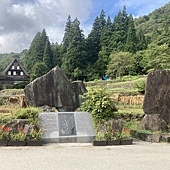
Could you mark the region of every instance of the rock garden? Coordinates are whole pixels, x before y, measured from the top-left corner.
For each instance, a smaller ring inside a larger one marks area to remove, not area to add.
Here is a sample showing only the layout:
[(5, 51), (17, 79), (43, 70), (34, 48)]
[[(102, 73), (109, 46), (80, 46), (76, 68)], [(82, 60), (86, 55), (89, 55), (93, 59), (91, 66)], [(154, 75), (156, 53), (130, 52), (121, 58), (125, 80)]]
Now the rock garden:
[[(23, 108), (24, 104), (19, 103), (19, 97), (25, 90), (10, 90), (12, 91), (4, 90), (0, 91), (1, 95), (0, 101), (1, 105), (0, 110), (0, 145), (9, 146), (23, 145), (26, 146), (42, 145), (43, 127), (40, 126), (38, 118), (38, 113), (43, 111), (52, 112), (65, 110), (65, 112), (72, 111), (83, 111), (91, 113), (96, 134), (95, 140), (91, 143), (95, 146), (112, 145), (129, 145), (133, 144), (133, 139), (135, 138), (149, 142), (170, 142), (170, 129), (169, 125), (170, 121), (169, 95), (170, 91), (169, 83), (170, 75), (168, 71), (156, 71), (147, 75), (146, 88), (140, 91), (145, 90), (145, 97), (139, 92), (131, 93), (133, 92), (124, 92), (112, 91), (108, 84), (104, 81), (105, 85), (96, 86), (94, 81), (94, 85), (90, 86), (86, 82), (87, 93), (85, 89), (81, 98), (81, 106), (80, 103), (80, 94), (82, 94), (81, 85), (83, 83), (78, 82), (70, 84), (67, 88), (70, 92), (69, 97), (72, 101), (72, 105), (64, 100), (54, 101), (56, 100), (53, 95), (49, 96), (50, 103), (46, 103), (46, 101), (41, 94), (44, 94), (43, 89), (47, 89), (48, 84), (38, 82), (38, 84), (42, 84), (45, 86), (38, 89), (39, 91), (30, 88), (38, 86), (36, 84), (28, 85), (25, 91), (26, 97), (34, 107), (30, 106)], [(57, 88), (56, 94), (60, 93), (61, 98), (67, 91), (59, 88), (66, 87), (63, 83), (63, 86), (52, 86), (50, 94)], [(18, 102), (9, 103), (9, 97), (12, 96), (18, 97)], [(42, 102), (43, 107), (38, 107), (38, 102)], [(65, 82), (69, 81), (64, 77)], [(111, 85), (116, 84), (117, 83), (112, 82)], [(127, 86), (132, 88), (132, 84)], [(42, 81), (41, 78), (36, 81)], [(36, 95), (31, 96), (34, 92)], [(57, 71), (55, 75), (59, 75)], [(52, 75), (49, 71), (49, 75)], [(114, 90), (117, 90), (117, 86)], [(52, 105), (56, 105), (53, 108)]]

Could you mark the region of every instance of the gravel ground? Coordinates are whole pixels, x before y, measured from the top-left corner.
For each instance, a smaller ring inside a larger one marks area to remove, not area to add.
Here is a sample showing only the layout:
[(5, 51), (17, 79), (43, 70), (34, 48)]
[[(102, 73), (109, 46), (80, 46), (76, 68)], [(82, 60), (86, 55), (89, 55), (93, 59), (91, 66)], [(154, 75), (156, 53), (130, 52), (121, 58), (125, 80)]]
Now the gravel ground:
[(139, 141), (135, 141), (133, 145), (107, 146), (95, 146), (95, 147), (88, 143), (68, 144), (49, 144), (44, 146), (36, 147), (0, 147), (0, 170), (170, 170), (170, 144), (166, 143), (151, 143)]

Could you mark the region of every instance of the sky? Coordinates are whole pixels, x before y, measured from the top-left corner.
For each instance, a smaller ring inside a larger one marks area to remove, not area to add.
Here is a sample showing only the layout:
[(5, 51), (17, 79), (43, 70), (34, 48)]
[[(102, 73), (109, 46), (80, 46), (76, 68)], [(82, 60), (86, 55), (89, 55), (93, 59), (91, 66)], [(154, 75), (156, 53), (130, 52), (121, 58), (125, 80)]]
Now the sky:
[(84, 31), (86, 37), (90, 31), (95, 18), (100, 15), (102, 8), (105, 12), (106, 16), (110, 16), (113, 21), (115, 15), (126, 6), (127, 14), (133, 14), (134, 17), (138, 17), (140, 16), (147, 15), (154, 10), (159, 8), (170, 2), (169, 0), (0, 0), (0, 53), (20, 52), (25, 49), (29, 48), (31, 43), (37, 32), (41, 31), (45, 29), (49, 38), (51, 43), (61, 43), (64, 33), (65, 24), (67, 19), (68, 15), (70, 15), (73, 21), (77, 17), (81, 24), (80, 26)]

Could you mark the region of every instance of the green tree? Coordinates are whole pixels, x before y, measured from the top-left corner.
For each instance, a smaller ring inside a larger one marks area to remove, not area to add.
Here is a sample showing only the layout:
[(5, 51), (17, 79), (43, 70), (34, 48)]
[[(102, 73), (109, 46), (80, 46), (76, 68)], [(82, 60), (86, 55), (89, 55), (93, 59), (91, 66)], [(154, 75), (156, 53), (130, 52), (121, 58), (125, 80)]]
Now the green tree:
[[(93, 79), (101, 77), (103, 74), (105, 67), (103, 67), (104, 65), (101, 58), (99, 61), (99, 53), (101, 50), (101, 41), (105, 42), (104, 41), (104, 36), (103, 31), (105, 27), (106, 23), (105, 16), (105, 12), (102, 10), (100, 14), (100, 16), (97, 16), (93, 24), (92, 30), (91, 31), (86, 40), (87, 57), (88, 67), (87, 66), (88, 70), (86, 68), (86, 74), (88, 75), (88, 79), (94, 78)], [(90, 69), (91, 71), (89, 72), (89, 67), (91, 67), (94, 69)], [(100, 63), (102, 63), (102, 67), (101, 64)], [(103, 38), (102, 36), (103, 33)], [(102, 71), (101, 69), (102, 68)], [(87, 74), (88, 73), (90, 74)]]
[(141, 61), (143, 65), (144, 69), (145, 72), (149, 72), (154, 70), (165, 69), (170, 69), (170, 50), (167, 44), (164, 44), (159, 46), (154, 44), (150, 44), (147, 49), (144, 54), (142, 61)]
[(37, 63), (33, 66), (30, 78), (31, 78), (31, 82), (32, 81), (37, 78), (45, 74), (47, 69), (47, 67), (45, 63), (41, 62), (42, 63)]
[(26, 54), (25, 57), (24, 63), (26, 68), (27, 69), (29, 74), (31, 73), (32, 68), (34, 64), (38, 62), (42, 62), (43, 60), (43, 56), (41, 48), (41, 34), (39, 31), (35, 36), (31, 44), (29, 49)]
[(112, 53), (109, 58), (110, 58), (110, 60), (108, 64), (107, 73), (107, 74), (110, 78), (121, 77), (125, 75), (134, 74), (134, 58), (132, 54), (128, 52), (119, 52), (117, 53)]
[(132, 15), (130, 15), (128, 21), (128, 29), (127, 38), (125, 46), (125, 51), (129, 52), (134, 53), (137, 51), (138, 47), (138, 40), (136, 36), (136, 30), (134, 24), (133, 18)]
[(145, 50), (141, 51), (137, 51), (135, 55), (134, 53), (134, 60), (135, 70), (136, 74), (143, 75), (141, 74), (146, 74), (146, 72), (144, 72), (144, 68), (142, 62), (145, 51)]
[(96, 60), (97, 70), (99, 74), (99, 77), (104, 76), (102, 75), (106, 75), (105, 74), (107, 67), (109, 55), (111, 54), (112, 49), (109, 48), (109, 43), (112, 33), (112, 23), (110, 17), (108, 17), (107, 21), (102, 31), (101, 37), (100, 39), (101, 51), (99, 51), (98, 57), (99, 55), (97, 62)]
[(88, 57), (88, 61), (93, 65), (98, 59), (98, 54), (101, 49), (100, 38), (101, 40), (101, 35), (106, 23), (105, 16), (105, 14), (103, 10), (102, 10), (99, 17), (97, 16), (93, 24), (92, 29), (89, 35), (88, 36), (86, 42), (87, 40), (87, 47)]
[[(31, 43), (30, 47), (26, 53), (24, 59), (24, 64), (26, 69), (30, 75), (30, 77), (36, 77), (31, 74), (36, 74), (35, 71), (37, 70), (33, 70), (35, 65), (38, 63), (42, 63), (44, 61), (47, 66), (46, 72), (50, 70), (49, 69), (53, 68), (52, 67), (50, 63), (51, 61), (52, 63), (52, 53), (50, 49), (50, 45), (47, 34), (46, 33), (45, 29), (43, 29), (42, 33), (40, 32), (37, 33), (33, 39), (33, 41)], [(48, 44), (47, 42), (48, 40)], [(38, 73), (37, 75), (39, 75)]]
[(105, 26), (106, 22), (105, 17), (105, 13), (103, 9), (102, 10), (99, 17), (100, 23), (99, 21), (100, 24), (100, 28), (102, 34), (102, 31)]
[(60, 45), (57, 43), (53, 44), (52, 43), (51, 47), (53, 55), (53, 64), (54, 68), (55, 66), (59, 66), (61, 68), (62, 63), (61, 50), (61, 45)]
[(46, 65), (47, 67), (47, 71), (46, 69), (47, 72), (53, 68), (53, 54), (51, 49), (51, 45), (48, 39), (46, 41), (45, 49), (44, 50), (43, 61)]
[(95, 21), (94, 21), (92, 29), (86, 40), (87, 44), (88, 61), (89, 62), (93, 65), (97, 60), (98, 58), (98, 54), (100, 50), (100, 34), (101, 36), (100, 27), (100, 22), (99, 17), (96, 17)]
[(66, 54), (67, 50), (67, 48), (70, 42), (72, 37), (71, 36), (71, 32), (72, 22), (70, 14), (67, 19), (66, 26), (65, 27), (65, 31), (62, 42), (61, 50), (61, 54), (64, 55)]
[(143, 30), (140, 28), (139, 28), (136, 33), (136, 34), (138, 41), (138, 50), (145, 50), (147, 47), (147, 43)]
[[(83, 31), (79, 28), (80, 23), (77, 18), (72, 22), (70, 30), (68, 34), (70, 35), (68, 47), (67, 46), (66, 52), (62, 59), (62, 66), (61, 66), (64, 71), (65, 69), (66, 74), (72, 79), (77, 79), (77, 74), (75, 78), (75, 72), (78, 72), (73, 70), (77, 69), (81, 71), (82, 72), (81, 76), (83, 73), (84, 68), (85, 70), (86, 56), (84, 44), (84, 34), (82, 33)], [(81, 75), (79, 75), (78, 79), (82, 79), (84, 78), (79, 76)]]
[(46, 33), (45, 29), (43, 29), (41, 33), (40, 39), (40, 43), (41, 49), (40, 48), (41, 52), (42, 56), (43, 56), (46, 45), (46, 42), (50, 40), (49, 39)]
[(122, 13), (120, 10), (118, 14), (118, 15), (115, 16), (113, 24), (113, 31), (110, 41), (110, 45), (109, 45), (113, 52), (114, 51), (118, 51), (116, 52), (123, 51), (124, 51), (125, 45), (127, 40), (128, 24), (128, 15), (126, 11), (126, 7), (124, 7)]
[(166, 44), (170, 47), (170, 30), (168, 25), (164, 25), (164, 28), (160, 36), (158, 36), (157, 41), (157, 45), (161, 45)]

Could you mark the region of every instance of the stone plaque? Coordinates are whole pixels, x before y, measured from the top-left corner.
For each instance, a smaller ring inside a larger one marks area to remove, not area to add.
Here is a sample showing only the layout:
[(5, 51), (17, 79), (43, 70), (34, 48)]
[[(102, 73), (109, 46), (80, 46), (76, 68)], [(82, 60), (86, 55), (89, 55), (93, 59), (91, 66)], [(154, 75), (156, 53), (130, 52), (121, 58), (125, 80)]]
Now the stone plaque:
[(95, 136), (95, 132), (93, 126), (91, 114), (87, 112), (42, 112), (44, 113), (39, 113), (39, 119), (40, 125), (44, 128), (43, 141), (46, 143), (77, 143), (77, 142), (81, 143), (92, 142)]
[(93, 126), (91, 114), (86, 112), (75, 112), (75, 118), (76, 126), (78, 130), (77, 131), (77, 142), (81, 143), (91, 141), (94, 139), (95, 134)]
[(45, 138), (58, 137), (59, 133), (58, 130), (59, 132), (58, 123), (58, 116), (52, 112), (47, 113), (49, 114), (40, 113), (39, 116), (39, 120), (41, 125), (44, 130), (44, 132), (43, 137)]
[(65, 136), (76, 135), (76, 129), (75, 124), (74, 113), (59, 113), (58, 116), (59, 132), (59, 136)]

